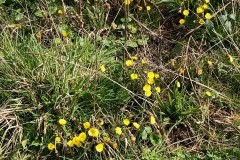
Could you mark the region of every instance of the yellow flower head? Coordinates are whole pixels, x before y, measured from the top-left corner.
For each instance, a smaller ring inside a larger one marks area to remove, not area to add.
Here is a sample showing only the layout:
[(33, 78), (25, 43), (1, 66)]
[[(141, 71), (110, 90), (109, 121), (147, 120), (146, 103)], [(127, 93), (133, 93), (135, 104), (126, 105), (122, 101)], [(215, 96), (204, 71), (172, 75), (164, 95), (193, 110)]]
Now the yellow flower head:
[(154, 76), (157, 80), (159, 77), (160, 77), (158, 73), (155, 73)]
[(105, 72), (106, 70), (105, 66), (104, 65), (100, 65), (100, 68), (101, 72)]
[(126, 119), (123, 120), (123, 124), (127, 126), (130, 124), (130, 120), (126, 118)]
[(85, 141), (87, 137), (86, 133), (82, 132), (81, 132), (78, 137), (79, 137), (80, 142), (84, 142)]
[(68, 148), (69, 147), (73, 147), (74, 145), (74, 144), (73, 140), (69, 140), (67, 143)]
[(138, 10), (141, 11), (143, 10), (143, 7), (142, 6), (138, 6)]
[(104, 144), (102, 143), (100, 143), (96, 145), (95, 148), (97, 152), (102, 152), (104, 148)]
[(146, 90), (148, 91), (144, 91), (146, 92), (144, 93), (146, 97), (150, 97), (152, 93), (151, 90)]
[(201, 7), (197, 7), (196, 12), (199, 14), (204, 12), (204, 9)]
[(179, 68), (179, 74), (184, 74), (184, 69), (183, 68)]
[(60, 9), (56, 12), (61, 15), (62, 13), (63, 15), (63, 11)]
[(68, 122), (64, 119), (59, 119), (58, 123), (61, 125), (64, 125)]
[(198, 22), (198, 23), (202, 25), (203, 24), (206, 22), (201, 18), (200, 18)]
[(147, 11), (150, 11), (151, 9), (151, 7), (150, 6), (146, 6)]
[(101, 126), (104, 125), (104, 120), (102, 119), (98, 119), (97, 121), (97, 125)]
[(152, 78), (148, 78), (147, 81), (148, 84), (153, 84), (154, 83), (154, 79)]
[(213, 94), (209, 91), (206, 91), (205, 94), (209, 97), (213, 96), (211, 95)]
[(128, 67), (133, 66), (134, 63), (133, 60), (126, 60), (125, 65)]
[(141, 62), (143, 64), (147, 64), (148, 62), (149, 61), (145, 58), (143, 58)]
[(61, 33), (63, 37), (67, 37), (68, 35), (69, 34), (65, 31), (64, 31)]
[(208, 65), (211, 66), (212, 66), (212, 61), (207, 61)]
[(138, 79), (138, 74), (132, 73), (130, 76), (131, 80), (135, 80)]
[(209, 20), (209, 19), (213, 18), (212, 17), (210, 13), (206, 13), (205, 16), (205, 18)]
[(189, 10), (184, 10), (183, 13), (184, 16), (188, 16), (189, 14)]
[[(81, 146), (80, 137), (79, 136), (75, 136), (72, 141), (74, 145), (76, 145), (77, 147), (80, 147)], [(70, 144), (69, 148), (72, 145)], [(71, 143), (71, 142), (70, 142)]]
[(202, 7), (205, 9), (208, 9), (209, 8), (208, 4), (205, 3), (205, 5), (204, 3)]
[(103, 137), (103, 139), (105, 142), (109, 142), (110, 140), (110, 138), (108, 137)]
[(131, 56), (131, 59), (134, 60), (138, 60), (138, 57), (136, 56)]
[(51, 151), (55, 149), (55, 145), (53, 143), (49, 143), (48, 145), (48, 149)]
[(141, 128), (140, 127), (140, 126), (137, 122), (133, 122), (133, 126), (137, 129)]
[(144, 91), (150, 91), (151, 89), (151, 85), (147, 84), (145, 84), (143, 88)]
[(35, 35), (37, 39), (40, 39), (41, 37), (41, 33), (39, 32), (38, 31)]
[(182, 26), (185, 22), (185, 19), (180, 19), (179, 22)]
[(121, 135), (122, 133), (122, 129), (120, 127), (116, 127), (115, 130), (116, 134)]
[(209, 3), (211, 1), (209, 0), (205, 0), (205, 3)]
[(153, 79), (155, 74), (153, 74), (155, 73), (151, 71), (147, 73), (147, 77), (150, 78), (152, 78)]
[(88, 132), (89, 136), (93, 137), (97, 137), (99, 134), (99, 130), (95, 128), (90, 128)]
[(159, 93), (160, 93), (161, 90), (160, 87), (155, 87), (156, 92)]
[(84, 129), (89, 129), (91, 125), (89, 122), (84, 122), (83, 125)]
[(74, 145), (78, 146), (76, 147), (81, 147), (82, 145), (83, 144), (79, 141), (75, 141), (77, 142), (74, 142)]
[(128, 5), (134, 0), (124, 0), (124, 4), (127, 5)]
[(155, 117), (152, 115), (150, 117), (150, 122), (152, 125), (156, 123)]
[(55, 137), (55, 142), (57, 143), (61, 142), (61, 138), (59, 137)]

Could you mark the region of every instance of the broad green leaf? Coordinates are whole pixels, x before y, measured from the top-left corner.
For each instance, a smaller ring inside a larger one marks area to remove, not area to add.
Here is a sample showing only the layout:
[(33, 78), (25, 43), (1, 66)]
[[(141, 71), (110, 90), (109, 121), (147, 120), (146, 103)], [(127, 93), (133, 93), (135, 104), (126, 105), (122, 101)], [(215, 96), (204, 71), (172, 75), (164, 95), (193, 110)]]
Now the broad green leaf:
[(149, 139), (150, 137), (150, 140), (153, 145), (157, 145), (160, 144), (161, 140), (160, 142), (160, 137), (155, 133), (151, 133)]
[(134, 48), (138, 47), (138, 44), (136, 42), (128, 40), (126, 43), (128, 47), (130, 47)]
[(42, 11), (38, 10), (40, 11), (37, 11), (33, 14), (37, 17), (38, 17), (42, 18), (43, 16), (43, 15)]

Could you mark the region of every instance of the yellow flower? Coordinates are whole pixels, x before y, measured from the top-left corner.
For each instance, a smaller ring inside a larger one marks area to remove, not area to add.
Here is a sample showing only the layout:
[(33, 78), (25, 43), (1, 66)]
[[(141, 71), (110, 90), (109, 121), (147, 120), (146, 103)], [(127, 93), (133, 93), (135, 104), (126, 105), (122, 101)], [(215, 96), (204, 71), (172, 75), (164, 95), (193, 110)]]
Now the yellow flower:
[(83, 125), (84, 129), (86, 129), (90, 128), (91, 124), (88, 122), (84, 122)]
[(142, 6), (138, 6), (138, 10), (141, 11), (143, 10), (143, 7)]
[(99, 134), (99, 130), (95, 128), (90, 128), (88, 132), (89, 136), (93, 137), (97, 137)]
[(211, 1), (209, 0), (205, 0), (205, 3), (209, 3)]
[(64, 31), (61, 33), (63, 37), (67, 37), (68, 35), (69, 34), (65, 31)]
[(160, 77), (158, 73), (155, 73), (154, 76), (157, 80), (159, 77)]
[(230, 63), (231, 62), (232, 63), (234, 59), (233, 58), (231, 55), (228, 55)]
[(77, 147), (81, 147), (82, 145), (83, 144), (79, 141), (77, 141), (74, 143)]
[(212, 93), (210, 91), (206, 91), (205, 94), (210, 97), (212, 96)]
[(115, 130), (116, 134), (121, 135), (122, 133), (122, 129), (120, 127), (116, 127)]
[(146, 97), (150, 97), (152, 93), (151, 90), (147, 90), (146, 92), (145, 90), (145, 95)]
[(104, 125), (104, 120), (103, 119), (99, 119), (98, 121), (97, 119), (97, 125), (101, 126)]
[(101, 72), (105, 72), (106, 70), (105, 66), (104, 65), (100, 65), (100, 68)]
[(178, 81), (176, 81), (176, 84), (177, 88), (180, 88), (181, 86), (180, 82)]
[(62, 13), (63, 15), (63, 11), (60, 9), (56, 12), (61, 15)]
[(138, 79), (138, 74), (132, 73), (130, 76), (132, 80), (134, 80)]
[(209, 20), (209, 19), (213, 18), (212, 17), (210, 13), (206, 13), (205, 16), (205, 18)]
[(111, 26), (114, 30), (115, 29), (117, 28), (117, 24), (113, 22), (112, 24), (111, 22)]
[(185, 22), (185, 19), (180, 19), (179, 22), (182, 26)]
[(208, 65), (211, 66), (212, 66), (212, 61), (207, 61)]
[(115, 150), (118, 146), (118, 145), (116, 142), (112, 144), (112, 146)]
[(150, 117), (150, 122), (152, 125), (156, 123), (155, 117), (152, 115)]
[(38, 31), (35, 35), (37, 39), (40, 39), (41, 37), (41, 33), (39, 32)]
[(150, 11), (151, 9), (151, 7), (150, 6), (146, 6), (147, 11)]
[(124, 0), (124, 4), (127, 5), (128, 5), (133, 1), (131, 0)]
[(147, 84), (153, 84), (154, 83), (154, 79), (152, 78), (148, 78), (147, 82), (149, 83)]
[(133, 66), (134, 63), (133, 60), (126, 60), (125, 65), (128, 67)]
[(205, 3), (205, 5), (204, 3), (202, 7), (205, 9), (208, 9), (209, 8), (208, 4)]
[(110, 138), (108, 137), (103, 137), (103, 139), (105, 142), (109, 142), (110, 140)]
[(131, 56), (131, 59), (134, 60), (138, 60), (138, 57), (136, 56)]
[(55, 145), (53, 143), (49, 143), (48, 145), (48, 149), (51, 151), (55, 149)]
[(148, 62), (146, 58), (143, 58), (141, 62), (143, 64), (147, 64), (147, 62)]
[(159, 93), (160, 93), (161, 90), (160, 87), (155, 87), (156, 92)]
[(199, 75), (202, 75), (203, 71), (200, 67), (197, 71), (198, 76)]
[(59, 119), (58, 123), (61, 125), (64, 125), (68, 122), (64, 119)]
[(145, 84), (143, 88), (144, 91), (148, 91), (151, 90), (151, 85), (147, 84)]
[(126, 119), (123, 120), (123, 124), (127, 126), (130, 124), (130, 120), (126, 118)]
[(184, 10), (183, 13), (184, 16), (188, 16), (189, 14), (189, 10)]
[(136, 129), (139, 129), (140, 127), (140, 125), (136, 122), (134, 122), (133, 125)]
[(104, 144), (103, 143), (99, 143), (99, 144), (95, 146), (96, 151), (98, 152), (102, 152), (104, 148)]
[(205, 23), (205, 22), (201, 17), (199, 20), (199, 24), (201, 24), (201, 25)]
[(147, 77), (150, 78), (152, 78), (153, 80), (154, 76), (154, 72), (151, 71), (147, 73)]
[(61, 143), (61, 138), (59, 137), (55, 137), (55, 142), (59, 143), (60, 141)]
[(81, 132), (78, 137), (79, 137), (80, 142), (84, 142), (86, 139), (87, 138), (86, 133), (82, 132)]
[(74, 144), (73, 140), (69, 140), (67, 143), (67, 144), (69, 147), (73, 147), (74, 145)]
[(204, 9), (201, 7), (197, 7), (196, 12), (199, 14), (204, 12)]

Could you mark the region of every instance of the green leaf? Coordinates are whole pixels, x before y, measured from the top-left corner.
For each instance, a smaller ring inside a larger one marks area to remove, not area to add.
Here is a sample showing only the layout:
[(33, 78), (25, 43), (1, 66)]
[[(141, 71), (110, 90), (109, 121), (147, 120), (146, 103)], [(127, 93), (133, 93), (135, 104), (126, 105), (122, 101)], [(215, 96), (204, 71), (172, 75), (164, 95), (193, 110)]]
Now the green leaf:
[(51, 6), (48, 8), (50, 13), (52, 14), (56, 13), (57, 9), (58, 9), (57, 6)]
[(126, 43), (128, 47), (130, 47), (134, 48), (138, 47), (138, 44), (136, 42), (128, 40)]
[(25, 149), (27, 145), (28, 139), (26, 139), (21, 142), (23, 148)]
[(144, 126), (144, 130), (149, 134), (152, 133), (152, 128), (150, 126), (146, 126), (145, 128)]
[(6, 2), (6, 0), (0, 0), (0, 4), (2, 4)]
[(236, 20), (236, 14), (230, 14), (229, 17), (234, 20)]
[(231, 33), (232, 31), (232, 25), (231, 21), (226, 21), (225, 26), (227, 30)]
[(19, 13), (15, 18), (16, 21), (19, 21), (25, 16), (21, 13)]
[(161, 144), (161, 141), (159, 136), (155, 133), (151, 133), (150, 136), (150, 140), (153, 145), (156, 145)]
[(37, 11), (33, 14), (37, 17), (38, 17), (42, 18), (43, 16), (43, 15), (42, 11), (38, 10), (40, 11)]
[(54, 38), (53, 41), (55, 44), (60, 44), (61, 43), (61, 39), (59, 38)]
[(147, 130), (143, 130), (142, 134), (141, 135), (143, 140), (146, 140), (148, 135), (149, 134), (145, 131)]

